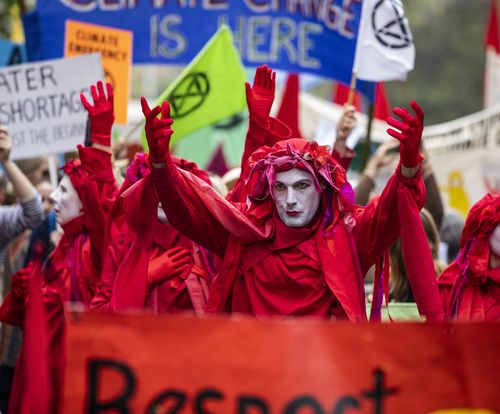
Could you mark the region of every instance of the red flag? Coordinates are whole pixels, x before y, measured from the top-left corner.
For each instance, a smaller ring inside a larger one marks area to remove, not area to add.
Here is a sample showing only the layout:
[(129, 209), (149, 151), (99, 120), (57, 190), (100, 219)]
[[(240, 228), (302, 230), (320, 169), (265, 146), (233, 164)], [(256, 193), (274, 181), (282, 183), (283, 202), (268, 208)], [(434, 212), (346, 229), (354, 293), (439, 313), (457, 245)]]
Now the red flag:
[(500, 41), (498, 23), (498, 18), (496, 4), (496, 0), (491, 0), (491, 5), (487, 29), (485, 38), (486, 52), (484, 78), (483, 107), (488, 107), (500, 102)]
[(377, 83), (376, 88), (375, 98), (374, 105), (374, 118), (384, 121), (391, 115), (390, 106), (386, 95), (384, 83)]
[[(332, 92), (332, 101), (339, 105), (343, 105), (347, 102), (350, 88), (346, 85), (342, 83), (338, 82), (334, 82)], [(353, 100), (352, 105), (355, 106), (357, 112), (362, 112), (362, 99), (360, 93), (354, 90)]]
[(289, 74), (287, 80), (281, 103), (277, 116), (277, 118), (288, 126), (292, 131), (292, 137), (303, 137), (299, 127), (299, 79), (297, 74)]

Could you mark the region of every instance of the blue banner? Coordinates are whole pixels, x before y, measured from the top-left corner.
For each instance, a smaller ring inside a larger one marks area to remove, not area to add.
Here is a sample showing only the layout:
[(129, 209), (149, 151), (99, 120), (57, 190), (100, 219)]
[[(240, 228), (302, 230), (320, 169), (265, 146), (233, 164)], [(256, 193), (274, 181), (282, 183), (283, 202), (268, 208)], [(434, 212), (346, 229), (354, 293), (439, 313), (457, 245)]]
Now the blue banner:
[[(253, 67), (266, 63), (274, 69), (300, 73), (310, 73), (350, 84), (358, 28), (361, 14), (361, 0), (303, 0), (299, 1), (283, 0), (38, 0), (36, 10), (23, 17), (27, 42), (28, 56), (31, 61), (63, 57), (65, 20), (69, 19), (134, 31), (133, 62), (137, 64), (188, 64), (222, 23), (226, 23), (231, 28), (236, 46), (246, 67)], [(368, 84), (367, 95), (371, 95), (372, 84)]]

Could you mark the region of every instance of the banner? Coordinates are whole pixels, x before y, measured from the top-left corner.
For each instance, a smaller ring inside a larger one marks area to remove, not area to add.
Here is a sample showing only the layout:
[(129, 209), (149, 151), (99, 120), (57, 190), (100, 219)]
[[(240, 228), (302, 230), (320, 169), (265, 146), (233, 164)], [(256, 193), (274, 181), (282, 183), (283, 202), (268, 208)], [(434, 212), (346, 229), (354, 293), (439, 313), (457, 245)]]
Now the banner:
[(239, 57), (233, 46), (231, 34), (226, 25), (222, 26), (195, 58), (160, 96), (157, 101), (158, 106), (162, 104), (165, 99), (169, 102), (171, 109), (171, 115), (174, 120), (174, 134), (171, 141), (173, 144), (188, 134), (205, 126), (213, 124), (236, 113), (242, 112), (246, 108), (245, 93), (245, 86), (246, 76)]
[(362, 14), (354, 62), (353, 71), (359, 79), (379, 82), (397, 80), (405, 80), (408, 72), (414, 68), (415, 49), (410, 28), (404, 13), (402, 0), (363, 0)]
[(65, 40), (65, 49), (64, 53), (65, 57), (71, 57), (91, 53), (101, 53), (101, 59), (105, 74), (105, 80), (113, 86), (115, 119), (116, 124), (127, 124), (127, 107), (130, 94), (130, 81), (132, 46), (132, 32), (89, 24), (69, 20), (66, 21)]
[(333, 323), (310, 319), (278, 320), (259, 320), (247, 318), (197, 318), (184, 316), (85, 313), (68, 316), (68, 352), (64, 404), (66, 413), (160, 413), (322, 414), (351, 412), (362, 413), (431, 413), (438, 410), (475, 409), (500, 410), (498, 391), (500, 386), (498, 350), (500, 346), (500, 331), (496, 323), (454, 324), (423, 324), (419, 323), (367, 324)]
[(235, 44), (246, 67), (254, 67), (266, 63), (274, 69), (314, 74), (337, 79), (349, 85), (350, 81), (361, 9), (361, 0), (309, 0), (297, 2), (249, 0), (206, 0), (202, 1), (182, 0), (177, 1), (157, 0), (150, 1), (84, 0), (39, 0), (35, 11), (23, 16), (29, 59), (33, 61), (63, 56), (64, 46), (64, 24), (67, 19), (80, 21), (132, 31), (134, 36), (133, 64), (188, 64), (223, 23), (228, 24), (233, 34)]
[(11, 159), (20, 159), (76, 150), (76, 144), (82, 144), (85, 138), (87, 114), (80, 101), (80, 93), (86, 93), (90, 100), (90, 85), (103, 78), (103, 73), (99, 54), (93, 54), (67, 59), (51, 60), (38, 63), (18, 65), (0, 69), (0, 124), (7, 126), (12, 139), (13, 146)]

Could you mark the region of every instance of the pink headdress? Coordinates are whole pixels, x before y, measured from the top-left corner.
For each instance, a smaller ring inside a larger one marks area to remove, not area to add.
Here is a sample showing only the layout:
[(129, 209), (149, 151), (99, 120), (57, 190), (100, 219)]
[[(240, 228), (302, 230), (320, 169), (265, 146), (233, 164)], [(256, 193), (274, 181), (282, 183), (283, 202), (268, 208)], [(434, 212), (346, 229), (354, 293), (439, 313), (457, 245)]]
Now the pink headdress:
[(321, 192), (320, 180), (322, 180), (336, 192), (339, 198), (339, 207), (344, 210), (352, 210), (354, 203), (354, 192), (346, 177), (344, 169), (336, 162), (329, 152), (327, 146), (320, 146), (318, 143), (299, 138), (294, 138), (276, 143), (273, 147), (262, 147), (253, 153), (249, 160), (250, 172), (246, 181), (247, 194), (251, 201), (263, 201), (269, 197), (273, 198), (272, 189), (276, 181), (276, 173), (286, 171), (294, 168), (298, 168), (308, 172), (313, 176), (316, 191)]

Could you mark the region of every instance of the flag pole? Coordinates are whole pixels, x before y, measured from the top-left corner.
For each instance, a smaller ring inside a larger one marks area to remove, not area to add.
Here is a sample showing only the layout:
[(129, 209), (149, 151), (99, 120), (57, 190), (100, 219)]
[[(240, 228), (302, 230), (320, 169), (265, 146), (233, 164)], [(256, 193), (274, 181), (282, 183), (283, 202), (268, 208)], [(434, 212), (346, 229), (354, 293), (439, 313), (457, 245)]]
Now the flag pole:
[(352, 72), (349, 91), (347, 102), (347, 104), (352, 105), (354, 97), (354, 95), (356, 84), (357, 77), (355, 72)]

